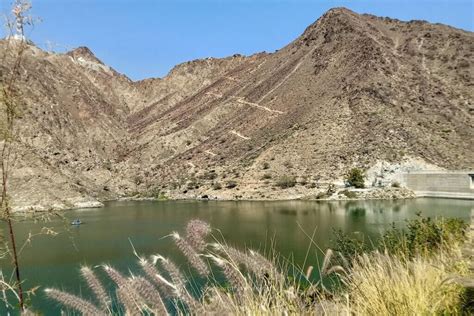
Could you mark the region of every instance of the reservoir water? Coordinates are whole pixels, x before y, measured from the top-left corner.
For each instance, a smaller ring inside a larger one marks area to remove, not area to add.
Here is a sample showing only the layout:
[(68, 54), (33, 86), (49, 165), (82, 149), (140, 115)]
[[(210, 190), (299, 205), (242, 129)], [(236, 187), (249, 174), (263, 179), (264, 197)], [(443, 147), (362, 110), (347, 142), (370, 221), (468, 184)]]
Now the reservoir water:
[[(21, 272), (25, 282), (25, 288), (40, 287), (31, 302), (34, 310), (47, 315), (59, 315), (60, 307), (55, 303), (44, 298), (42, 288), (55, 287), (87, 296), (88, 292), (79, 275), (79, 269), (82, 264), (93, 266), (105, 263), (112, 265), (124, 273), (138, 271), (133, 248), (141, 255), (161, 254), (176, 261), (181, 267), (185, 267), (185, 262), (169, 238), (162, 238), (173, 231), (182, 231), (187, 221), (196, 218), (207, 221), (216, 229), (215, 234), (223, 236), (228, 244), (242, 248), (247, 247), (259, 250), (268, 249), (271, 243), (282, 256), (293, 258), (295, 264), (302, 265), (310, 242), (307, 236), (315, 233), (314, 240), (322, 250), (331, 246), (332, 229), (341, 229), (346, 232), (361, 232), (374, 241), (394, 222), (402, 227), (406, 219), (415, 218), (418, 211), (425, 216), (435, 217), (439, 216), (460, 218), (467, 221), (474, 210), (474, 203), (470, 201), (439, 199), (415, 199), (390, 201), (344, 201), (326, 202), (304, 201), (252, 202), (242, 201), (233, 202), (213, 201), (134, 201), (108, 202), (103, 208), (68, 211), (63, 214), (65, 218), (51, 217), (48, 222), (29, 220), (15, 222), (15, 229), (21, 246), (31, 234), (31, 241), (25, 244), (20, 255)], [(307, 265), (317, 265), (319, 253), (312, 247)], [(1, 259), (0, 264), (6, 277), (11, 273), (9, 259)], [(84, 223), (76, 227), (69, 225), (74, 218), (78, 218)], [(49, 230), (59, 233), (55, 235), (38, 234)], [(0, 308), (0, 315), (4, 315), (6, 310), (3, 304)], [(2, 235), (6, 234), (3, 222), (0, 226)]]

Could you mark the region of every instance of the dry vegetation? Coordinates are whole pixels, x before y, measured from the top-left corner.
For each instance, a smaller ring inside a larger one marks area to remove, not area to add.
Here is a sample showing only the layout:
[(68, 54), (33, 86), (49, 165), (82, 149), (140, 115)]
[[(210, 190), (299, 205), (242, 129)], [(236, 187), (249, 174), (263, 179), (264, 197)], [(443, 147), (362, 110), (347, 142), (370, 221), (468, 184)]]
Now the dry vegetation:
[[(303, 271), (277, 256), (270, 260), (253, 250), (241, 251), (222, 242), (207, 243), (207, 237), (211, 232), (209, 225), (199, 220), (193, 220), (188, 223), (184, 237), (175, 232), (170, 235), (203, 282), (201, 294), (192, 292), (190, 285), (197, 283), (188, 279), (171, 260), (160, 255), (139, 259), (142, 275), (125, 276), (106, 264), (101, 269), (118, 286), (114, 296), (109, 296), (92, 269), (83, 266), (81, 273), (94, 294), (93, 300), (89, 301), (56, 289), (46, 289), (47, 295), (65, 307), (86, 314), (111, 314), (119, 312), (131, 315), (144, 313), (163, 314), (173, 313), (192, 314), (270, 315), (279, 314), (344, 314), (367, 315), (459, 314), (468, 312), (464, 288), (454, 282), (454, 276), (465, 275), (469, 273), (459, 251), (459, 246), (465, 231), (465, 226), (459, 226), (451, 231), (459, 236), (448, 233), (442, 236), (449, 238), (429, 246), (430, 251), (407, 254), (387, 247), (382, 253), (378, 250), (354, 253), (351, 257), (346, 257), (340, 252), (328, 250), (319, 271), (319, 281), (312, 281), (312, 266)], [(420, 222), (423, 227), (416, 231), (420, 238), (427, 237), (425, 230), (427, 226)], [(407, 235), (399, 235), (401, 245)], [(225, 281), (218, 281), (217, 275), (221, 275)]]
[[(355, 13), (342, 7), (329, 11), (307, 28), (302, 35), (277, 52), (197, 60), (176, 66), (166, 77), (135, 82), (104, 64), (88, 49), (83, 47), (64, 54), (45, 52), (31, 44), (27, 47), (16, 87), (20, 91), (25, 108), (19, 123), (24, 127), (17, 168), (12, 181), (14, 207), (26, 206), (67, 208), (85, 206), (89, 202), (141, 195), (159, 190), (170, 197), (189, 198), (211, 194), (224, 199), (237, 197), (293, 198), (318, 193), (316, 189), (293, 184), (293, 180), (277, 182), (283, 177), (296, 178), (298, 183), (305, 177), (312, 183), (327, 183), (343, 177), (345, 172), (355, 166), (366, 170), (377, 161), (398, 162), (408, 157), (415, 158), (446, 168), (468, 168), (474, 165), (472, 154), (474, 127), (472, 121), (473, 106), (472, 69), (473, 33), (446, 26), (417, 21), (406, 22)], [(8, 63), (1, 63), (0, 80), (8, 71)], [(6, 49), (7, 41), (0, 41), (0, 54)], [(260, 180), (264, 174), (271, 174), (271, 179)], [(213, 189), (213, 183), (220, 183), (221, 189)]]

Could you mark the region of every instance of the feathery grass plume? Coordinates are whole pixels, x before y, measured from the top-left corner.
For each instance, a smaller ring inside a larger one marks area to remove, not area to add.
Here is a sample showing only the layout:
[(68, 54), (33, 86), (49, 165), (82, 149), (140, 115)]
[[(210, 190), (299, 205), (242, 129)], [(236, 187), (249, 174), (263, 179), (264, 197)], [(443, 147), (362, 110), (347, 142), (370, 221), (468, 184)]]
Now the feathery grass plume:
[(142, 309), (137, 301), (131, 293), (129, 293), (127, 288), (123, 287), (121, 287), (116, 290), (117, 297), (120, 302), (123, 306), (125, 310), (125, 314), (128, 315), (141, 315), (142, 313)]
[(164, 304), (160, 294), (152, 284), (147, 280), (143, 277), (132, 277), (130, 280), (130, 284), (133, 289), (145, 300), (150, 307), (151, 312), (157, 315), (168, 315), (168, 312)]
[[(254, 257), (244, 252), (230, 246), (219, 243), (213, 243), (211, 246), (224, 256), (228, 258), (237, 268), (240, 265), (242, 265), (250, 272), (260, 281), (264, 280), (266, 273), (269, 275), (266, 270), (262, 266)], [(253, 280), (248, 279), (253, 283)]]
[(206, 246), (206, 243), (204, 239), (206, 237), (211, 233), (211, 228), (209, 224), (201, 220), (197, 219), (193, 219), (188, 222), (186, 228), (186, 239), (191, 246), (197, 251), (199, 252), (204, 250)]
[[(330, 264), (334, 255), (334, 253), (332, 249), (327, 249), (327, 250), (325, 254), (322, 266), (320, 272), (321, 270), (321, 276), (327, 276), (333, 274), (331, 273), (342, 274), (346, 274), (347, 272), (345, 268), (344, 270), (344, 267), (340, 265), (336, 265), (330, 266)], [(338, 254), (343, 258), (341, 253)], [(320, 284), (323, 286), (324, 288), (324, 284)]]
[(117, 271), (112, 267), (108, 265), (103, 265), (102, 267), (107, 274), (118, 287), (128, 287), (128, 282), (126, 278), (119, 272)]
[(280, 280), (284, 279), (284, 276), (280, 273), (275, 265), (269, 260), (259, 253), (255, 251), (251, 250), (249, 250), (253, 260), (255, 261), (254, 269), (260, 274), (255, 276), (265, 279), (272, 278)]
[(156, 264), (157, 261), (160, 260), (162, 266), (166, 271), (169, 275), (175, 288), (175, 296), (183, 302), (189, 307), (190, 311), (199, 311), (202, 309), (202, 305), (187, 291), (186, 286), (186, 280), (184, 276), (176, 265), (171, 260), (164, 257), (160, 255), (152, 256), (153, 264)]
[(147, 260), (143, 258), (140, 258), (139, 263), (145, 273), (148, 277), (158, 288), (161, 294), (166, 297), (170, 297), (174, 296), (173, 291), (176, 291), (176, 287), (162, 276), (159, 273), (155, 266)]
[(222, 244), (223, 243), (212, 243), (211, 246), (213, 248), (220, 253), (236, 264), (234, 265), (243, 265), (247, 267), (254, 266), (255, 262), (252, 257), (242, 251), (239, 250), (230, 246)]
[(228, 293), (226, 293), (222, 287), (218, 286), (208, 286), (203, 291), (203, 297), (202, 299), (205, 305), (205, 310), (207, 314), (214, 315), (231, 315), (234, 302), (231, 297)]
[(96, 276), (92, 270), (88, 266), (83, 266), (80, 270), (83, 277), (86, 282), (95, 295), (100, 304), (100, 305), (103, 310), (107, 310), (111, 303), (111, 299), (107, 294), (101, 283)]
[[(140, 311), (143, 304), (141, 301), (139, 296), (131, 286), (130, 281), (126, 278), (120, 273), (110, 266), (108, 265), (103, 265), (103, 268), (107, 274), (116, 284), (118, 288), (117, 293), (121, 303), (123, 304), (127, 311)], [(119, 290), (124, 290), (121, 291), (119, 296)]]
[(305, 278), (308, 280), (310, 280), (311, 275), (314, 268), (313, 266), (308, 266), (308, 267), (305, 274)]
[(105, 314), (99, 309), (90, 302), (83, 299), (74, 295), (55, 289), (47, 288), (49, 289), (45, 289), (45, 292), (48, 297), (55, 300), (63, 305), (75, 310), (85, 315), (92, 315), (92, 316)]
[(199, 255), (194, 249), (185, 239), (181, 238), (177, 232), (173, 232), (171, 235), (177, 246), (184, 255), (188, 260), (190, 264), (194, 267), (199, 274), (204, 277), (208, 276), (210, 272), (209, 268)]
[(237, 299), (242, 299), (244, 295), (247, 288), (247, 284), (245, 278), (237, 267), (228, 261), (213, 255), (208, 255), (215, 263), (216, 265), (220, 267), (227, 280), (234, 290)]
[(174, 262), (160, 255), (154, 255), (153, 257), (152, 255), (153, 264), (156, 264), (159, 259), (161, 264), (161, 265), (168, 274), (171, 279), (173, 285), (175, 289), (177, 295), (179, 296), (181, 291), (186, 288), (185, 287), (186, 279), (179, 269), (174, 263)]
[(334, 254), (333, 250), (331, 249), (327, 249), (323, 260), (323, 263), (320, 270), (322, 275), (326, 275), (327, 272), (329, 268), (329, 265)]

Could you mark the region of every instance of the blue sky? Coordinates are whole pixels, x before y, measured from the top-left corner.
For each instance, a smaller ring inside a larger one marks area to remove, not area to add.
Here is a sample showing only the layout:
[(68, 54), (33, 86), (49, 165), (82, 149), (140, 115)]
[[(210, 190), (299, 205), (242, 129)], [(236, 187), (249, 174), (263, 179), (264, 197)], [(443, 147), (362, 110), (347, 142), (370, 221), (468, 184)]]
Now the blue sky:
[[(474, 0), (358, 0), (346, 1), (324, 0), (143, 0), (33, 0), (32, 14), (43, 20), (27, 33), (39, 47), (52, 47), (59, 52), (79, 46), (87, 46), (108, 65), (136, 80), (151, 77), (162, 77), (176, 64), (193, 59), (207, 57), (222, 57), (238, 53), (247, 55), (262, 51), (271, 52), (282, 47), (300, 35), (308, 25), (312, 23), (331, 7), (343, 6), (359, 13), (368, 13), (396, 18), (403, 20), (420, 19), (447, 24), (470, 31), (474, 31)], [(1, 5), (0, 10), (5, 14), (12, 0), (0, 0)]]

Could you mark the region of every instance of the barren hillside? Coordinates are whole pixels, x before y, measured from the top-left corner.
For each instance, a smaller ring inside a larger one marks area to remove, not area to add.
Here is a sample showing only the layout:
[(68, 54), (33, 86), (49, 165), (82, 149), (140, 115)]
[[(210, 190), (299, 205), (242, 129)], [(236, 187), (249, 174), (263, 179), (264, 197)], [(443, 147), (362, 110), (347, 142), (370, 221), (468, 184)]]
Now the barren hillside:
[[(20, 124), (22, 143), (12, 188), (17, 206), (60, 204), (68, 207), (80, 201), (138, 195), (156, 197), (160, 191), (171, 197), (193, 197), (205, 194), (226, 198), (281, 198), (315, 194), (320, 183), (338, 180), (352, 165), (368, 169), (378, 161), (397, 162), (414, 159), (448, 169), (472, 168), (474, 164), (474, 91), (473, 70), (474, 34), (443, 25), (436, 25), (421, 21), (402, 22), (397, 20), (353, 13), (346, 9), (338, 8), (329, 11), (307, 29), (299, 38), (275, 53), (262, 53), (247, 57), (236, 55), (226, 58), (197, 60), (176, 66), (165, 78), (133, 82), (102, 63), (85, 47), (66, 54), (49, 54), (31, 45), (25, 56), (19, 89), (26, 105)], [(297, 177), (301, 185), (286, 191), (275, 187), (275, 183), (284, 175)], [(4, 40), (0, 46), (4, 52), (7, 44)]]

